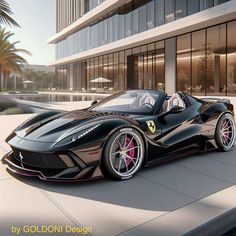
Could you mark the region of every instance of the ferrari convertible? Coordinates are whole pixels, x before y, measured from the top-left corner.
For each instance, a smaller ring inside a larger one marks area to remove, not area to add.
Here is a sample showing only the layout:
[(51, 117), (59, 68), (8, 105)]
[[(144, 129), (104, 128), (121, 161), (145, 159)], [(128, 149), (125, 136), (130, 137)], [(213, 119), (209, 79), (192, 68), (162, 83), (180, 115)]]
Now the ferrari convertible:
[(143, 167), (154, 165), (188, 155), (195, 152), (202, 152), (215, 149), (222, 151), (228, 151), (233, 148), (235, 140), (235, 126), (233, 106), (228, 99), (200, 99), (179, 91), (171, 96), (160, 90), (131, 90), (115, 94), (99, 102), (94, 101), (89, 108), (70, 112), (58, 111), (51, 111), (37, 115), (25, 122), (17, 128), (7, 137), (6, 141), (11, 147), (11, 151), (3, 157), (2, 161), (10, 172), (28, 176), (36, 176), (43, 180), (56, 181), (74, 181), (91, 179), (105, 176), (117, 180), (123, 180), (131, 178)]

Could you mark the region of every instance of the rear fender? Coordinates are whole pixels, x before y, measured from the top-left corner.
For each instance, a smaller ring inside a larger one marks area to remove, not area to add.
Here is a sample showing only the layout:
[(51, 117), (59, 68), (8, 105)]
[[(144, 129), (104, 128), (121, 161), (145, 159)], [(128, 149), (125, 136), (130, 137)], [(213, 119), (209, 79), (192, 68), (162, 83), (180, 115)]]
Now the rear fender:
[(209, 122), (211, 122), (213, 120), (217, 120), (220, 115), (226, 112), (229, 112), (233, 114), (233, 106), (232, 104), (217, 102), (216, 103), (210, 104), (201, 114), (201, 118), (204, 123)]

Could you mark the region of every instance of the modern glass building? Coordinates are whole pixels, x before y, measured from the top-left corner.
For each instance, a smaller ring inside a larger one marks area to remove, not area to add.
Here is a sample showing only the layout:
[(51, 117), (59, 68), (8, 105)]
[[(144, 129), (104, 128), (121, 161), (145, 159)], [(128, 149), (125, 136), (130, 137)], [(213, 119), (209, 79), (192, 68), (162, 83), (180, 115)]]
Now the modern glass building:
[[(162, 89), (171, 94), (177, 90), (185, 91), (195, 95), (227, 95), (232, 96), (236, 95), (236, 0), (220, 0), (104, 0), (57, 0), (57, 33), (49, 39), (49, 43), (56, 43), (56, 61), (50, 64), (56, 66), (57, 79), (54, 85), (55, 88), (82, 91), (117, 91), (127, 89)], [(90, 81), (99, 78), (96, 83)]]

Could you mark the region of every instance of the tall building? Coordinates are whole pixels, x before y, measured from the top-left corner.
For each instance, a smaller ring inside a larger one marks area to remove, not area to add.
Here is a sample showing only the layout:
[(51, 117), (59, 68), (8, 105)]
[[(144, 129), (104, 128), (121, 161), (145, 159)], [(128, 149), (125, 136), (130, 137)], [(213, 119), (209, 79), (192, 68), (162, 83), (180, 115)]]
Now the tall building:
[[(56, 66), (57, 78), (55, 86), (59, 88), (88, 91), (106, 89), (110, 91), (117, 91), (127, 89), (162, 89), (171, 94), (177, 90), (185, 91), (195, 95), (236, 95), (236, 0), (220, 0), (104, 0), (57, 0), (56, 8), (57, 14), (57, 33), (49, 39), (49, 43), (56, 43), (56, 60), (51, 64)], [(108, 82), (101, 80), (97, 82), (90, 81), (100, 77), (106, 78)]]

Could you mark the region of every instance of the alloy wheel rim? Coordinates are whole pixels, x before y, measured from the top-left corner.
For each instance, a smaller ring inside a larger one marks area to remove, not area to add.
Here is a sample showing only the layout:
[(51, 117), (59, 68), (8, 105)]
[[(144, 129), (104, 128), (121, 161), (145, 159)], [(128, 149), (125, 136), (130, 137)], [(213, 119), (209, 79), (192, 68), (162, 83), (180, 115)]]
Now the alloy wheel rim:
[(143, 150), (142, 143), (138, 135), (130, 131), (131, 132), (127, 132), (119, 134), (113, 141), (111, 145), (110, 154), (110, 161), (112, 169), (120, 176), (125, 177), (129, 176), (135, 173), (137, 169), (138, 169), (142, 162), (143, 156)]
[(234, 144), (235, 140), (235, 124), (233, 118), (232, 119), (229, 115), (222, 120), (220, 128), (220, 138), (223, 146), (227, 149), (231, 148)]

